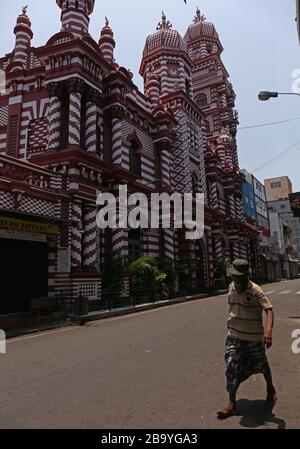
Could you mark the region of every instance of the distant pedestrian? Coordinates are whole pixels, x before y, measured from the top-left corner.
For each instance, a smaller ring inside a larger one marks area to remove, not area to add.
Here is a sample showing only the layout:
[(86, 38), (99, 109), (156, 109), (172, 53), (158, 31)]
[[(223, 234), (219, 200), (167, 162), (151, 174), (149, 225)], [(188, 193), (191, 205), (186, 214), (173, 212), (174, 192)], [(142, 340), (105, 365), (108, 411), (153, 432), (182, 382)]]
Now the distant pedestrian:
[[(272, 332), (274, 321), (273, 307), (270, 301), (266, 297), (260, 287), (250, 280), (249, 264), (246, 260), (240, 259), (236, 259), (231, 267), (230, 273), (234, 281), (230, 284), (228, 298), (230, 315), (227, 323), (228, 333), (225, 348), (226, 376), (227, 380), (227, 391), (229, 395), (229, 402), (224, 408), (217, 411), (218, 418), (223, 419), (237, 414), (236, 399), (237, 392), (240, 384), (254, 374), (263, 373), (267, 386), (267, 395), (265, 405), (272, 409), (275, 405), (277, 400), (276, 391), (273, 384), (271, 370), (266, 355), (265, 348), (270, 348), (272, 345)], [(266, 313), (266, 322), (264, 328), (262, 314), (263, 309)]]

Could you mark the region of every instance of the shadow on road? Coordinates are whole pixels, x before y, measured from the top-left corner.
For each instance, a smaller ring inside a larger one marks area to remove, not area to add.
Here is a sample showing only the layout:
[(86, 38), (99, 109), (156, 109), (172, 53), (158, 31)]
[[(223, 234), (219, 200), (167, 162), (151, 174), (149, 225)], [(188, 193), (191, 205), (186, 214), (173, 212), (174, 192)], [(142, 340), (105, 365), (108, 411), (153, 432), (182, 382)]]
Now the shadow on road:
[(267, 425), (268, 423), (272, 423), (277, 425), (277, 429), (286, 429), (286, 423), (284, 419), (278, 418), (274, 415), (273, 411), (267, 410), (264, 404), (264, 400), (255, 400), (251, 401), (244, 399), (237, 401), (238, 411), (238, 415), (241, 416), (240, 425), (247, 428), (255, 428)]

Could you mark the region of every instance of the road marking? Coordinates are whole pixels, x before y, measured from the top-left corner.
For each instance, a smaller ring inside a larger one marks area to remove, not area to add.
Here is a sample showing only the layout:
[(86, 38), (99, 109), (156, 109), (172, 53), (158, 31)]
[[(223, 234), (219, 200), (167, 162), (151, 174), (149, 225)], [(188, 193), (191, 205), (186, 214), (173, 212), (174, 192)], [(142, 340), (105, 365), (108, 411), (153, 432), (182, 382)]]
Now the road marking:
[(38, 333), (33, 334), (28, 336), (9, 339), (7, 341), (8, 344), (12, 343), (26, 340), (40, 337), (69, 331), (74, 330), (80, 329), (83, 327), (77, 326), (73, 326), (65, 329), (61, 329), (50, 332), (44, 332), (42, 331)]
[(299, 291), (295, 294), (300, 295), (300, 291)]
[(268, 295), (276, 293), (276, 290), (273, 290), (265, 292), (266, 295)]
[(284, 290), (286, 291), (282, 291), (277, 294), (283, 295), (286, 294), (290, 294), (291, 292), (291, 290)]

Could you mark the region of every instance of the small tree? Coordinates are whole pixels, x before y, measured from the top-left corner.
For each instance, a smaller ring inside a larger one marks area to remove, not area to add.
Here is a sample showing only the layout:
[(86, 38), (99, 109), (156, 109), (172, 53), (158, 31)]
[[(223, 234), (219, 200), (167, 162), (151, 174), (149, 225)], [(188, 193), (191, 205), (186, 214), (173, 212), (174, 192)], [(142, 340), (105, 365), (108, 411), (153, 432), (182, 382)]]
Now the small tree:
[(152, 257), (148, 256), (143, 256), (131, 264), (129, 268), (129, 272), (131, 277), (131, 286), (133, 295), (145, 299), (152, 299), (156, 297), (158, 293), (161, 294), (165, 294), (166, 289), (165, 282), (167, 275), (162, 271), (158, 268), (156, 259)]

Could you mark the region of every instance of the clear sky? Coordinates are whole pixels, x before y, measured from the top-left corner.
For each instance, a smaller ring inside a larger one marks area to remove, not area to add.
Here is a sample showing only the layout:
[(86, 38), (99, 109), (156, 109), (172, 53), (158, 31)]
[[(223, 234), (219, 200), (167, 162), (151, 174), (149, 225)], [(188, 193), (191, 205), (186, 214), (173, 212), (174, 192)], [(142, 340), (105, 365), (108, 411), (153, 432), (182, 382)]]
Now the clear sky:
[[(117, 41), (116, 56), (117, 62), (134, 72), (136, 84), (142, 89), (142, 80), (138, 73), (139, 64), (146, 36), (154, 31), (164, 9), (174, 28), (183, 34), (193, 18), (197, 4), (207, 19), (215, 24), (224, 47), (223, 60), (230, 74), (237, 96), (237, 107), (239, 114), (241, 127), (295, 118), (300, 116), (300, 96), (285, 96), (269, 102), (258, 102), (257, 97), (258, 90), (271, 90), (283, 92), (291, 92), (293, 79), (292, 72), (300, 67), (300, 47), (297, 36), (295, 19), (296, 13), (295, 0), (187, 0), (187, 5), (181, 0), (96, 0), (95, 10), (91, 19), (90, 32), (97, 41), (106, 14), (109, 18)], [(245, 130), (240, 130), (238, 135), (240, 166), (254, 172), (259, 179), (286, 175), (290, 176), (295, 191), (300, 191), (300, 120), (269, 127)], [(34, 33), (33, 46), (44, 45), (52, 34), (60, 30), (60, 11), (54, 0), (6, 0), (1, 2), (0, 27), (0, 53), (5, 54), (12, 50), (14, 43), (13, 27), (23, 5), (29, 3), (28, 14), (31, 19)], [(272, 161), (278, 155), (288, 148), (284, 155)]]

